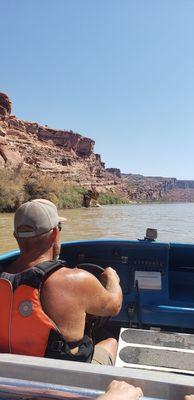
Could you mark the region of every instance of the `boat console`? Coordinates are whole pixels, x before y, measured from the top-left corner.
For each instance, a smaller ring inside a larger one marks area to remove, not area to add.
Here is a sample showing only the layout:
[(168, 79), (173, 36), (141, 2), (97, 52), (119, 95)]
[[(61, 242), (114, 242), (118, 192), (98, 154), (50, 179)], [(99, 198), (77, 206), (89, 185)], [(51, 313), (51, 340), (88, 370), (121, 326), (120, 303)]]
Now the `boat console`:
[[(72, 268), (79, 264), (88, 263), (96, 264), (104, 268), (108, 266), (114, 268), (117, 272), (119, 276), (123, 293), (123, 303), (121, 311), (119, 315), (111, 320), (112, 325), (123, 327), (158, 327), (189, 330), (194, 330), (194, 245), (190, 244), (168, 243), (160, 243), (156, 241), (146, 240), (129, 241), (125, 240), (106, 240), (101, 240), (70, 242), (62, 243), (61, 252), (61, 259), (66, 260), (68, 266)], [(19, 251), (14, 251), (0, 256), (0, 260), (5, 266), (17, 257)]]
[(125, 327), (147, 327), (154, 326), (178, 329), (194, 329), (194, 245), (187, 245), (160, 243), (154, 241), (142, 240), (133, 241), (117, 240), (98, 240), (96, 241), (63, 243), (61, 253), (61, 258), (66, 260), (68, 266), (73, 267), (82, 263), (89, 263), (96, 264), (104, 268), (109, 266), (115, 269), (120, 277), (123, 294), (123, 303), (121, 311), (119, 315), (111, 320), (113, 325)]

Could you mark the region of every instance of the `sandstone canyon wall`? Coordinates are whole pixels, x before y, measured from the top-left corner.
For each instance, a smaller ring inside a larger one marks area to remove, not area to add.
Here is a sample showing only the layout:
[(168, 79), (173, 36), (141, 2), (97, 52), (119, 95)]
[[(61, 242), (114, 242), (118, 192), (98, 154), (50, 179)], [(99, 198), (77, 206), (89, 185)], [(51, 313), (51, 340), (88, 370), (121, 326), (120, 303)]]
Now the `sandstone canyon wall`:
[(109, 191), (113, 193), (118, 193), (126, 199), (136, 202), (141, 201), (194, 201), (194, 181), (185, 181), (174, 178), (152, 177), (145, 177), (141, 175), (129, 174), (122, 174), (119, 168), (105, 168), (105, 164), (101, 160), (101, 156), (94, 153), (95, 141), (72, 131), (52, 129), (47, 126), (42, 126), (35, 122), (30, 122), (22, 120), (11, 114), (12, 104), (8, 96), (4, 93), (0, 93), (0, 172), (4, 169), (27, 171), (35, 171), (41, 174), (48, 174), (49, 176), (62, 178), (63, 182), (72, 182), (81, 187), (85, 187), (90, 189), (92, 185), (96, 187), (99, 192), (104, 192)]
[(190, 202), (194, 202), (194, 181), (188, 180), (179, 180), (175, 178), (153, 177), (131, 174), (120, 174), (125, 182), (128, 182), (128, 195), (131, 200), (138, 201), (161, 201)]
[(57, 176), (61, 178), (66, 182), (74, 182), (82, 186), (90, 187), (92, 183), (103, 190), (113, 188), (117, 185), (118, 179), (106, 170), (99, 154), (94, 153), (95, 141), (72, 131), (51, 129), (47, 126), (42, 126), (35, 122), (30, 122), (22, 120), (11, 114), (11, 102), (8, 96), (4, 93), (0, 93), (0, 168), (18, 169), (25, 170), (35, 170), (41, 173), (46, 173), (53, 177)]

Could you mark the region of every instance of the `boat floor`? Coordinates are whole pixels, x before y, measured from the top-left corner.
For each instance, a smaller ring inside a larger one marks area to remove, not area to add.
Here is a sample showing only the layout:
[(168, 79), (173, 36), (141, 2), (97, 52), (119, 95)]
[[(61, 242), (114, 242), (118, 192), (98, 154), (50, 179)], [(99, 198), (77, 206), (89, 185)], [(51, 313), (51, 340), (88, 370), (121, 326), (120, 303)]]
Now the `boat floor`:
[(194, 335), (190, 334), (167, 332), (163, 332), (151, 330), (129, 329), (122, 328), (120, 333), (119, 340), (118, 354), (116, 361), (116, 366), (138, 368), (150, 370), (156, 370), (180, 373), (194, 375)]

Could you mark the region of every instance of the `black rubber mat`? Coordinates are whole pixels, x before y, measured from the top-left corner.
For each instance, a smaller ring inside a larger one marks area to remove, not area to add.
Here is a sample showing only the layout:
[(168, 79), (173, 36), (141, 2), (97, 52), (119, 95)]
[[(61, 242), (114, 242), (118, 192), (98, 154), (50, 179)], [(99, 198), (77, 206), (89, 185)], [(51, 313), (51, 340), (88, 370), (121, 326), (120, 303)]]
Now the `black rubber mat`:
[(149, 345), (158, 346), (168, 347), (172, 347), (182, 349), (187, 349), (194, 350), (194, 335), (190, 334), (172, 333), (167, 332), (163, 332), (140, 330), (127, 329), (121, 333), (121, 339), (127, 343), (133, 343)]
[(133, 364), (150, 366), (171, 368), (184, 370), (188, 370), (193, 371), (194, 369), (194, 353), (180, 352), (172, 350), (156, 349), (140, 347), (131, 346), (127, 346), (120, 350), (119, 355), (120, 358), (123, 362)]

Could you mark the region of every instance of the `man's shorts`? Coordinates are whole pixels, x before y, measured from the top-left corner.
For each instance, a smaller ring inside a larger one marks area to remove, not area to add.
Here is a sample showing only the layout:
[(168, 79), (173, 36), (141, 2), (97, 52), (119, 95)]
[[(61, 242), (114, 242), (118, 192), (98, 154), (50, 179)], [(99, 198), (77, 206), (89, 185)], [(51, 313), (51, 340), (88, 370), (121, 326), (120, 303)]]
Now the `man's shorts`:
[(104, 348), (100, 346), (95, 346), (95, 348), (92, 361), (93, 364), (104, 365), (114, 366), (114, 362), (110, 353)]

